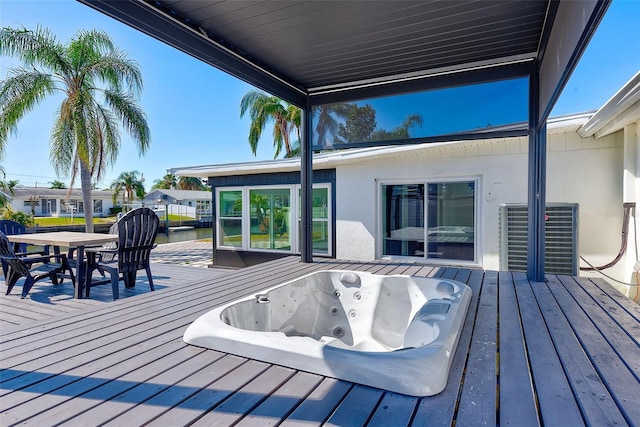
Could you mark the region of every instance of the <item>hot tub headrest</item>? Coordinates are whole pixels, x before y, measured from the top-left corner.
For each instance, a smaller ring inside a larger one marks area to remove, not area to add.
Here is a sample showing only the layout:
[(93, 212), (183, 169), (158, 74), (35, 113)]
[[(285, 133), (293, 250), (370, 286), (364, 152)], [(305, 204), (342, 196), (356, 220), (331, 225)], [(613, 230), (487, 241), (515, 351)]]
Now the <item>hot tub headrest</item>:
[(360, 277), (357, 273), (353, 272), (343, 272), (339, 277), (340, 282), (347, 288), (352, 287), (360, 287), (361, 281)]

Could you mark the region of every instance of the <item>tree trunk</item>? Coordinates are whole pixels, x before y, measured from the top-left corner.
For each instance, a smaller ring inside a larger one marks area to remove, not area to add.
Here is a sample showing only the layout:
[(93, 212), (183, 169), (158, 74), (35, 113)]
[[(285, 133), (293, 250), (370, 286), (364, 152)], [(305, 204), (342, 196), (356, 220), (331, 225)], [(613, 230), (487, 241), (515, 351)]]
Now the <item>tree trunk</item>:
[(286, 125), (284, 125), (283, 128), (283, 138), (285, 146), (286, 156), (287, 158), (291, 157), (290, 135), (290, 132)]
[(84, 207), (85, 225), (85, 231), (88, 233), (94, 233), (93, 216), (93, 205), (92, 201), (91, 178), (91, 174), (90, 170), (86, 167), (82, 161), (80, 161), (80, 172), (82, 195)]

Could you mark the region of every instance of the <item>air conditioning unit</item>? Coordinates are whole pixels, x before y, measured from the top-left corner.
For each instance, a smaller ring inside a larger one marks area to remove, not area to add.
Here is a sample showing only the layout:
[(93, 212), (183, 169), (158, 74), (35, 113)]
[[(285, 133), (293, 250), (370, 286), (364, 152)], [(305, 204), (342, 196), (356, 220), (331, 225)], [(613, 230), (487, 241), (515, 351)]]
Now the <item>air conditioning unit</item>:
[[(579, 268), (578, 249), (578, 204), (564, 203), (554, 203), (546, 205), (545, 226), (545, 272), (555, 274), (578, 275)], [(499, 239), (500, 243), (500, 269), (511, 271), (527, 271), (527, 243), (528, 221), (527, 204), (501, 204), (500, 209), (499, 221), (500, 225)]]

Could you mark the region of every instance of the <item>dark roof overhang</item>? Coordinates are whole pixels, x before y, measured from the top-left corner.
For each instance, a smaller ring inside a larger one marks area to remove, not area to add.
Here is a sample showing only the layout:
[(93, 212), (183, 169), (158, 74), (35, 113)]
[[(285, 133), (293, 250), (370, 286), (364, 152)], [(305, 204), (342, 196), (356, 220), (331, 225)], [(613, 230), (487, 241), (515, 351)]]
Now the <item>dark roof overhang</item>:
[(542, 96), (541, 115), (550, 110), (606, 9), (610, 1), (537, 0), (425, 1), (241, 1), (173, 0), (159, 1), (137, 0), (78, 0), (257, 87), (302, 107), (331, 102), (342, 102), (370, 97), (463, 85), (531, 75), (540, 71), (551, 79), (541, 81)]

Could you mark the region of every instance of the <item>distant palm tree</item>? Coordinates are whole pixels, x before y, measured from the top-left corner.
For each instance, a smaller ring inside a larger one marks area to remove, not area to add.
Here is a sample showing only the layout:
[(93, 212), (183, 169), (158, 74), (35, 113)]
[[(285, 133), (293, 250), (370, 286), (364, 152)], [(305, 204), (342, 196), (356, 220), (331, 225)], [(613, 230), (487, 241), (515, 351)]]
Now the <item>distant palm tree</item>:
[(49, 182), (51, 190), (52, 189), (65, 189), (67, 188), (63, 181), (55, 180), (50, 182)]
[[(94, 176), (99, 182), (108, 165), (115, 163), (120, 146), (119, 122), (131, 136), (141, 155), (149, 148), (150, 134), (145, 115), (137, 103), (136, 97), (142, 88), (142, 79), (138, 64), (126, 58), (125, 53), (116, 48), (106, 32), (97, 30), (79, 31), (67, 45), (60, 44), (48, 30), (38, 27), (34, 31), (5, 27), (0, 30), (0, 55), (8, 55), (16, 57), (23, 62), (24, 67), (10, 69), (8, 77), (0, 83), (0, 154), (2, 154), (9, 134), (17, 129), (17, 124), (22, 117), (50, 95), (63, 94), (64, 98), (58, 109), (51, 137), (51, 161), (58, 175), (71, 175), (71, 189), (79, 171), (84, 206), (92, 207), (91, 183)], [(93, 232), (92, 209), (85, 209), (86, 231)]]
[(183, 190), (196, 190), (205, 191), (209, 189), (203, 182), (202, 179), (195, 177), (179, 177), (176, 188)]
[(158, 180), (154, 180), (154, 183), (151, 190), (160, 189), (175, 189), (177, 186), (177, 179), (175, 175), (171, 174), (167, 174), (163, 176), (163, 178)]
[(317, 144), (323, 146), (333, 143), (326, 140), (327, 135), (333, 135), (337, 134), (339, 126), (339, 119), (345, 119), (348, 115), (350, 107), (350, 104), (327, 104), (316, 107), (317, 115), (317, 123), (315, 131), (318, 135), (318, 139)]
[[(0, 208), (4, 208), (8, 207), (8, 201), (5, 194), (9, 193), (10, 197), (14, 195), (14, 188), (19, 184), (19, 180), (15, 180), (5, 181), (3, 178), (0, 182), (0, 191), (2, 191), (2, 194), (0, 194)], [(6, 176), (3, 168), (0, 172), (4, 179), (5, 175)]]
[(243, 117), (248, 110), (251, 121), (248, 139), (252, 153), (256, 156), (258, 142), (267, 123), (273, 120), (274, 124), (273, 133), (274, 145), (276, 148), (274, 158), (278, 157), (284, 145), (285, 153), (285, 157), (290, 157), (291, 153), (290, 133), (295, 125), (291, 123), (295, 116), (289, 108), (297, 108), (278, 98), (257, 90), (251, 90), (242, 97), (240, 107), (240, 116)]
[(139, 172), (134, 170), (135, 171), (122, 172), (111, 185), (111, 188), (116, 194), (123, 193), (123, 202), (130, 204), (134, 198), (134, 194), (140, 201), (144, 198), (145, 192), (144, 186), (142, 182), (138, 177)]
[(4, 190), (7, 192), (12, 196), (14, 195), (14, 191), (15, 187), (19, 185), (19, 180), (10, 180), (8, 181), (0, 181), (0, 189)]

